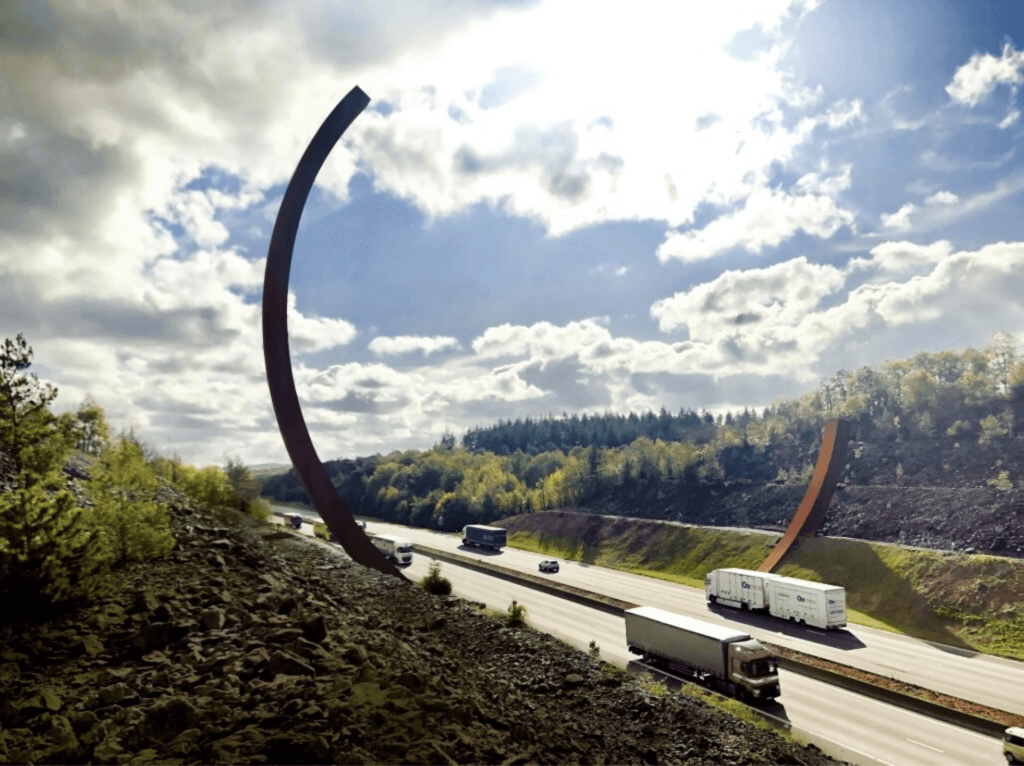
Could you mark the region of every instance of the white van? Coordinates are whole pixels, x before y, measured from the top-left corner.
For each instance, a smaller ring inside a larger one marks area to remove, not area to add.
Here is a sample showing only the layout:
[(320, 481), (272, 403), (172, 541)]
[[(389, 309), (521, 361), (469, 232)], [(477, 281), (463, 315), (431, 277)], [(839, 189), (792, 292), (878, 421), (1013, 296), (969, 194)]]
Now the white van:
[(370, 535), (371, 542), (394, 564), (402, 566), (410, 565), (412, 561), (413, 543), (409, 540), (395, 535), (383, 534)]

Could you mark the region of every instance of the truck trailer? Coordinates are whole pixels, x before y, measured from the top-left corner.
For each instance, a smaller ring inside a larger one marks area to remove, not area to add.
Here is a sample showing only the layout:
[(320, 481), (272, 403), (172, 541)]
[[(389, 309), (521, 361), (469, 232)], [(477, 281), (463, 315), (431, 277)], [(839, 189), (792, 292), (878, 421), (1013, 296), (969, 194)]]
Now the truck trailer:
[(715, 569), (706, 575), (705, 586), (707, 600), (712, 604), (720, 603), (724, 605), (742, 609), (764, 610), (768, 608), (768, 592), (766, 585), (769, 580), (778, 579), (780, 575), (736, 568)]
[(507, 530), (503, 528), (479, 525), (467, 525), (463, 527), (462, 541), (463, 545), (485, 548), (497, 551), (507, 544)]
[(844, 587), (750, 570), (730, 568), (713, 570), (706, 575), (705, 582), (706, 599), (711, 605), (720, 604), (738, 609), (767, 611), (772, 616), (828, 630), (845, 628), (847, 624)]
[(388, 559), (392, 564), (404, 566), (412, 564), (413, 543), (407, 539), (395, 535), (383, 534), (370, 535), (371, 541)]
[(828, 630), (845, 628), (847, 624), (845, 597), (845, 589), (837, 586), (794, 578), (782, 577), (769, 582), (767, 586), (769, 594), (769, 613), (776, 617)]
[(775, 658), (762, 644), (745, 632), (673, 613), (655, 607), (643, 606), (625, 611), (626, 641), (630, 652), (643, 655), (644, 661), (674, 670), (708, 687), (728, 694), (746, 702), (761, 704), (780, 696), (779, 678)]

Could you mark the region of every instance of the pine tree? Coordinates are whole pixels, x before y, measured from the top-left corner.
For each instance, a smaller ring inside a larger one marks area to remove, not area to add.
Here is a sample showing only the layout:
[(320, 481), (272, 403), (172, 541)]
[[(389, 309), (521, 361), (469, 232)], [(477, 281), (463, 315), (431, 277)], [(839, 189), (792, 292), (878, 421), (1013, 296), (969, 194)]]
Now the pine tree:
[(55, 416), (47, 409), (58, 393), (53, 385), (40, 386), (37, 376), (23, 374), (31, 365), (32, 351), (20, 333), (14, 342), (7, 338), (0, 354), (0, 448), (7, 456), (15, 471), (15, 490), (0, 496), (0, 603), (6, 604), (5, 619), (27, 619), (51, 605), (99, 595), (109, 587), (108, 573), (97, 532), (89, 530), (61, 472), (64, 460), (82, 434), (74, 415)]

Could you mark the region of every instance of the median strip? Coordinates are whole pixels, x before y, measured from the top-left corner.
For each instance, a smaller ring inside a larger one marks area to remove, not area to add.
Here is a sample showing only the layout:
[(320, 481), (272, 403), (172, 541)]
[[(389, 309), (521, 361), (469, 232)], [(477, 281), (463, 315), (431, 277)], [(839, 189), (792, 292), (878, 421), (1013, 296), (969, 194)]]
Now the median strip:
[[(762, 642), (779, 657), (780, 667), (843, 688), (989, 736), (1000, 737), (1007, 726), (1024, 726), (1024, 717), (858, 669), (774, 644)], [(428, 557), (487, 574), (616, 615), (639, 605), (564, 584), (556, 584), (544, 578), (464, 556), (415, 544), (416, 551)]]

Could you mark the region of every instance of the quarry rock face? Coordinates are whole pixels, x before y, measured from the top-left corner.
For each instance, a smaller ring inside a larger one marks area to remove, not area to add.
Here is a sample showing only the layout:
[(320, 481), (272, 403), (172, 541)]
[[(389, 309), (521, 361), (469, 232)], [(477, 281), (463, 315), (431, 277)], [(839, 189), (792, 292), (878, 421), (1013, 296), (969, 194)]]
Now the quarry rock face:
[(821, 764), (833, 762), (812, 746), (798, 746), (678, 693), (657, 696), (643, 690), (636, 679), (542, 633), (507, 627), (456, 598), (430, 595), (415, 586), (353, 564), (339, 552), (304, 540), (270, 539), (270, 530), (236, 514), (219, 518), (166, 487), (160, 492), (170, 505), (176, 548), (166, 560), (126, 566), (117, 572), (118, 591), (106, 599), (42, 623), (0, 626), (0, 761), (15, 763), (270, 763), (315, 764), (596, 763)]

